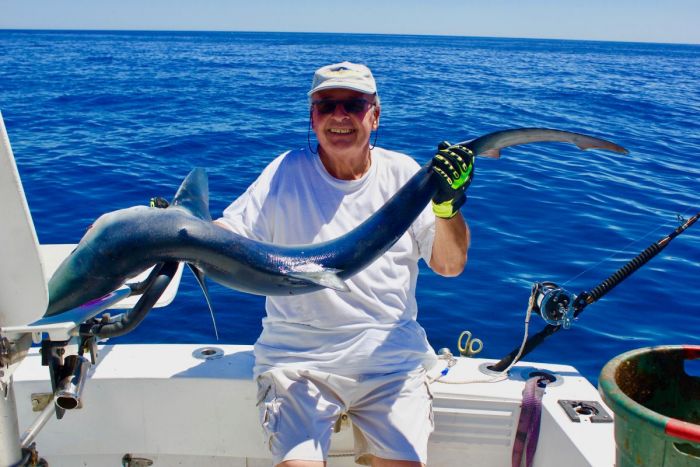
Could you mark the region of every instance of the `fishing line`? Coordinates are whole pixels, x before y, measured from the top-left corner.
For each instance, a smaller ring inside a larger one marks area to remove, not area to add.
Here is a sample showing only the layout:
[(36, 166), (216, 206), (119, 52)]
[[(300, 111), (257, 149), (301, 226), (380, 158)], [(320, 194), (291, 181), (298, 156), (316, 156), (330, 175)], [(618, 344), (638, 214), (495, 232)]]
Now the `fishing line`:
[[(629, 244), (614, 252), (609, 256), (591, 266), (561, 284), (565, 285), (574, 280), (580, 277), (604, 263), (609, 261), (622, 253), (627, 253), (627, 250), (632, 246), (640, 242), (660, 230), (668, 227), (668, 223), (657, 226), (658, 227), (650, 231), (643, 236), (632, 241)], [(689, 207), (680, 214), (676, 214), (678, 222), (682, 224), (686, 220), (685, 215), (690, 211), (696, 208), (692, 207)]]
[(497, 371), (511, 364), (516, 355), (525, 356), (544, 341), (548, 337), (561, 329), (569, 329), (572, 323), (584, 310), (587, 306), (597, 301), (662, 251), (671, 241), (684, 232), (700, 219), (700, 211), (687, 220), (683, 219), (680, 225), (663, 238), (653, 243), (592, 289), (582, 292), (577, 295), (571, 293), (554, 283), (550, 282), (537, 283), (532, 287), (537, 294), (537, 307), (534, 311), (543, 318), (547, 324), (540, 332), (529, 338), (525, 347), (514, 350), (495, 364), (487, 368)]
[(516, 363), (518, 363), (528, 341), (530, 320), (535, 303), (535, 289), (532, 290), (525, 316), (524, 327), (524, 333), (521, 345), (516, 356), (508, 366), (504, 369), (495, 373), (492, 377), (485, 379), (467, 379), (457, 380), (443, 379), (448, 373), (451, 368), (456, 363), (456, 359), (450, 354), (445, 357), (438, 357), (448, 360), (447, 366), (438, 376), (428, 377), (428, 383), (440, 382), (446, 384), (454, 384), (458, 385), (478, 383), (494, 383), (502, 381), (508, 378), (508, 373)]

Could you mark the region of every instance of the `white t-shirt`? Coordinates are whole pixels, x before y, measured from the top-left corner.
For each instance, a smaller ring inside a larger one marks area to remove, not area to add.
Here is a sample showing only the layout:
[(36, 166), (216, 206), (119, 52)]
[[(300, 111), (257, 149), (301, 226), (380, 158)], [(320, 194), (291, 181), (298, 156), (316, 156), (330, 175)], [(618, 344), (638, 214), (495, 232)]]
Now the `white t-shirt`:
[[(263, 319), (263, 331), (255, 345), (255, 375), (274, 367), (291, 366), (315, 369), (343, 375), (376, 374), (415, 369), (421, 365), (429, 367), (435, 363), (435, 354), (428, 342), (423, 328), (416, 322), (417, 306), (415, 295), (419, 258), (430, 261), (436, 218), (427, 206), (404, 235), (383, 255), (363, 270), (345, 281), (351, 292), (341, 292), (329, 289), (303, 295), (266, 297), (267, 317)], [(293, 150), (283, 154), (270, 163), (247, 191), (227, 208), (219, 220), (241, 235), (261, 241), (283, 245), (318, 243), (340, 237), (360, 224), (376, 211), (419, 170), (419, 165), (407, 155), (375, 147), (372, 151), (370, 170), (359, 180), (337, 180), (328, 173), (317, 155), (306, 149)]]

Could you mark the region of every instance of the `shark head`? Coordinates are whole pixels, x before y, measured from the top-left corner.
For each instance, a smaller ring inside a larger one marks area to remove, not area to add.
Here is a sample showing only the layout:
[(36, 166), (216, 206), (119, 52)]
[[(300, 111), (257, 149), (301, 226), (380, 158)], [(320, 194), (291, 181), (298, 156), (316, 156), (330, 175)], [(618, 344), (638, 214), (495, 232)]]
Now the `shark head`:
[(154, 250), (162, 239), (162, 232), (165, 227), (172, 226), (179, 216), (196, 217), (203, 220), (211, 220), (208, 205), (208, 181), (204, 169), (198, 168), (191, 171), (178, 190), (169, 208), (163, 209), (137, 206), (108, 213), (97, 219), (81, 240), (75, 249), (59, 266), (48, 282), (49, 303), (45, 316), (51, 316), (76, 307), (114, 291), (128, 280), (159, 262), (158, 252)]
[(138, 206), (108, 213), (100, 217), (86, 233), (74, 250), (59, 266), (48, 282), (49, 296), (49, 303), (46, 314), (48, 316), (79, 306), (91, 300), (107, 294), (120, 287), (128, 277), (129, 271), (124, 271), (122, 265), (130, 247), (130, 226), (143, 217), (144, 211), (152, 208)]

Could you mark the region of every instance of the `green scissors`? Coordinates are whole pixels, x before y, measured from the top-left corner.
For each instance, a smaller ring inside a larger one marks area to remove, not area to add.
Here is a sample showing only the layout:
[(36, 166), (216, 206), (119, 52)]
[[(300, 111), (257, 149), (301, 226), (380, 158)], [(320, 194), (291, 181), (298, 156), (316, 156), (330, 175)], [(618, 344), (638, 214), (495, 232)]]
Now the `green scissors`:
[[(483, 343), (480, 339), (476, 338), (472, 338), (472, 333), (469, 331), (465, 331), (461, 333), (458, 339), (458, 350), (462, 356), (471, 357), (481, 352), (483, 348)], [(466, 342), (462, 343), (466, 335)]]

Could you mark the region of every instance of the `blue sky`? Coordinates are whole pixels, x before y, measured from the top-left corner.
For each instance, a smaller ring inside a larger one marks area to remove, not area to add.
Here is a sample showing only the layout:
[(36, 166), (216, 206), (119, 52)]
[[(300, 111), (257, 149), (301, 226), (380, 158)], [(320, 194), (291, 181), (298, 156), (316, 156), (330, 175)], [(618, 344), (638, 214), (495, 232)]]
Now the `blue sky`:
[(0, 29), (120, 29), (329, 32), (409, 34), (425, 34), (506, 37), (527, 37), (685, 43), (700, 44), (700, 0), (432, 0), (347, 0), (343, 1), (297, 0), (241, 1), (235, 0), (0, 0)]

